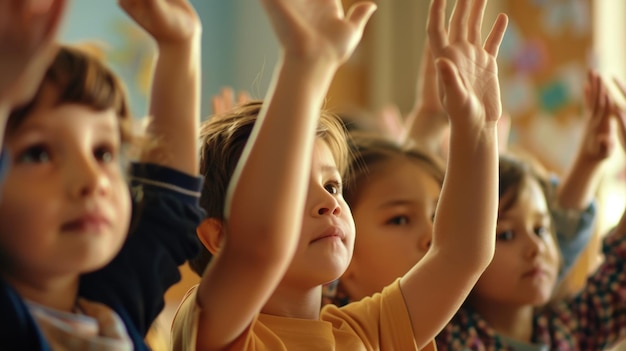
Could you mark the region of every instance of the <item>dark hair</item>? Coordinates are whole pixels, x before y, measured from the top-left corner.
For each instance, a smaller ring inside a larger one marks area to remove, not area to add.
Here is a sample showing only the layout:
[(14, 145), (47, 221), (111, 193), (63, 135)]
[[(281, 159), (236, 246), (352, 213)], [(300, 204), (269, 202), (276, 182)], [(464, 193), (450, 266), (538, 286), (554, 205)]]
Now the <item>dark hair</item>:
[(121, 82), (113, 72), (100, 60), (94, 56), (76, 48), (61, 46), (53, 61), (47, 70), (37, 92), (32, 100), (25, 105), (12, 111), (7, 122), (7, 132), (10, 133), (20, 126), (23, 121), (31, 114), (33, 110), (41, 101), (46, 87), (54, 88), (54, 97), (53, 106), (70, 103), (74, 103), (88, 106), (98, 111), (103, 111), (112, 107), (119, 119), (122, 141), (129, 141), (131, 134), (131, 118), (127, 103), (125, 90)]
[(352, 155), (350, 167), (351, 171), (351, 177), (346, 185), (344, 196), (348, 204), (352, 207), (357, 203), (362, 183), (374, 172), (374, 165), (394, 159), (398, 158), (402, 158), (416, 163), (442, 187), (445, 171), (442, 163), (427, 153), (407, 144), (403, 145), (381, 136), (365, 132), (366, 133), (353, 133), (350, 138), (351, 154)]
[(517, 201), (520, 193), (526, 181), (531, 180), (537, 181), (540, 186), (549, 206), (551, 205), (549, 199), (553, 198), (553, 190), (548, 177), (543, 170), (527, 160), (509, 155), (501, 155), (499, 158), (499, 199), (502, 200), (504, 196), (510, 193), (511, 195), (506, 202), (500, 202), (499, 207), (499, 212), (504, 212), (514, 205)]
[[(200, 172), (205, 178), (200, 198), (200, 205), (206, 212), (208, 218), (224, 219), (224, 208), (226, 197), (226, 192), (233, 173), (262, 107), (262, 101), (251, 101), (222, 114), (212, 116), (202, 124), (200, 131), (201, 146), (200, 157)], [(321, 111), (316, 135), (327, 143), (335, 159), (339, 171), (342, 177), (347, 173), (349, 154), (345, 130), (338, 117), (327, 112)], [(211, 254), (205, 247), (196, 258), (190, 261), (190, 266), (195, 273), (201, 276), (212, 258)]]

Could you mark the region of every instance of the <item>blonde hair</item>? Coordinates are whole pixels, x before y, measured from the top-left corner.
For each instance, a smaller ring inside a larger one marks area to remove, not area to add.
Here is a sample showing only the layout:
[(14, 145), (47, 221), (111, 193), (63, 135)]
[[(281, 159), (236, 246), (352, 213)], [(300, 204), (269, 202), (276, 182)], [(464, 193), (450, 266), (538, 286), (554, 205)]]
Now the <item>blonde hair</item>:
[[(224, 219), (224, 207), (227, 188), (236, 166), (262, 107), (262, 101), (257, 100), (245, 103), (225, 113), (211, 116), (207, 121), (202, 124), (200, 132), (201, 145), (200, 156), (200, 172), (205, 178), (200, 200), (200, 205), (206, 212), (208, 218)], [(340, 174), (344, 177), (348, 171), (349, 150), (343, 125), (337, 116), (321, 110), (316, 135), (328, 145), (335, 160)], [(198, 275), (202, 274), (212, 257), (211, 253), (204, 248), (198, 257), (190, 261), (190, 266)]]

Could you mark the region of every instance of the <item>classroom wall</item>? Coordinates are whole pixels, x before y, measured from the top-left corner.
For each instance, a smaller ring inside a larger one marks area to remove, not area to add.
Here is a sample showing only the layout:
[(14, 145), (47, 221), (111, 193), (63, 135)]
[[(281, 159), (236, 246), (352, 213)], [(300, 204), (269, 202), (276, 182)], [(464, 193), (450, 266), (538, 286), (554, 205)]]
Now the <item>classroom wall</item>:
[[(200, 16), (203, 23), (202, 53), (203, 57), (203, 95), (209, 97), (217, 93), (221, 87), (226, 85), (250, 91), (254, 97), (262, 97), (266, 91), (273, 66), (277, 59), (277, 44), (270, 27), (257, 1), (243, 0), (191, 0)], [(113, 1), (91, 0), (79, 0), (71, 3), (67, 19), (61, 34), (62, 41), (70, 43), (79, 43), (87, 41), (95, 44), (103, 51), (115, 71), (120, 74), (127, 86), (131, 97), (131, 108), (135, 116), (145, 116), (147, 109), (147, 101), (154, 46), (151, 39), (124, 14)], [(210, 113), (210, 107), (206, 102), (202, 109), (203, 115)]]

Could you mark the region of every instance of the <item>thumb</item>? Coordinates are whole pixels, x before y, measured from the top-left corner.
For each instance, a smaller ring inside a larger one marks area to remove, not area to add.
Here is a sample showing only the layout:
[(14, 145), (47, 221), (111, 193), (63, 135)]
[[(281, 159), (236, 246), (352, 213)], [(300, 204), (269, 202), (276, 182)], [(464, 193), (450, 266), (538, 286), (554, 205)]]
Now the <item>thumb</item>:
[(466, 89), (463, 81), (458, 72), (457, 68), (450, 60), (443, 58), (439, 58), (434, 62), (437, 68), (438, 74), (445, 98), (445, 104), (449, 106), (451, 102), (459, 105), (464, 103), (466, 96)]
[(365, 26), (372, 15), (377, 8), (376, 4), (369, 2), (362, 1), (354, 4), (351, 6), (347, 13), (346, 18), (349, 22), (356, 26), (359, 33), (363, 32)]

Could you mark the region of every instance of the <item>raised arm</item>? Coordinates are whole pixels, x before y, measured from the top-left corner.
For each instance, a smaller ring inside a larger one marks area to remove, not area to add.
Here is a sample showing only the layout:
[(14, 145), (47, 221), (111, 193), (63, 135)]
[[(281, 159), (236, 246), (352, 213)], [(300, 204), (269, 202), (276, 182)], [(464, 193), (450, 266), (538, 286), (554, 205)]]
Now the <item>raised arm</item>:
[(30, 100), (36, 92), (49, 65), (56, 54), (58, 48), (55, 44), (56, 36), (67, 4), (67, 0), (34, 1), (30, 0), (0, 0), (0, 147), (1, 147), (8, 116), (12, 109)]
[(156, 142), (145, 149), (141, 157), (142, 162), (160, 164), (195, 176), (198, 172), (199, 161), (197, 154), (197, 142), (200, 117), (201, 41), (201, 23), (192, 5), (186, 0), (119, 0), (120, 6), (142, 27), (153, 37), (157, 44), (158, 56), (153, 77), (150, 105), (150, 119), (147, 128), (148, 137)]
[(439, 332), (458, 309), (492, 258), (494, 252), (498, 194), (498, 173), (497, 122), (502, 112), (496, 58), (507, 24), (507, 17), (500, 14), (483, 46), (480, 34), (487, 0), (457, 0), (449, 27), (445, 26), (445, 0), (432, 0), (428, 22), (428, 34), (442, 91), (442, 103), (450, 121), (451, 134), (449, 155), (446, 175), (436, 213), (432, 245), (425, 257), (402, 278), (401, 285), (412, 319), (417, 346), (423, 346)]
[(612, 138), (611, 117), (613, 113), (609, 99), (608, 90), (598, 73), (594, 71), (589, 71), (587, 84), (585, 88), (585, 104), (588, 115), (586, 124), (583, 128), (583, 137), (572, 166), (557, 189), (557, 205), (561, 208), (582, 211), (589, 206), (595, 195), (604, 162), (610, 155), (614, 147), (614, 143)]
[(278, 64), (262, 109), (230, 183), (226, 200), (225, 237), (218, 253), (207, 268), (199, 286), (197, 300), (201, 310), (199, 318), (198, 349), (220, 349), (231, 343), (243, 333), (274, 291), (291, 261), (300, 234), (309, 178), (315, 133), (321, 106), (336, 69), (349, 57), (360, 39), (364, 27), (374, 8), (370, 3), (356, 3), (345, 16), (338, 0), (263, 0), (262, 2), (282, 48)]
[[(619, 104), (612, 99), (611, 102), (611, 109), (613, 112), (617, 121), (617, 130), (621, 146), (626, 152), (626, 106)], [(621, 218), (614, 230), (617, 234), (622, 235), (626, 235), (626, 208), (625, 208)], [(620, 80), (614, 77), (614, 82), (618, 89), (621, 94), (620, 100), (626, 99), (626, 85)]]
[(404, 140), (413, 142), (420, 147), (434, 155), (442, 156), (442, 145), (446, 131), (448, 130), (448, 117), (441, 103), (439, 96), (437, 80), (437, 71), (435, 65), (433, 56), (427, 39), (424, 45), (419, 70), (416, 88), (416, 95), (413, 107), (406, 119), (405, 124), (405, 133)]

